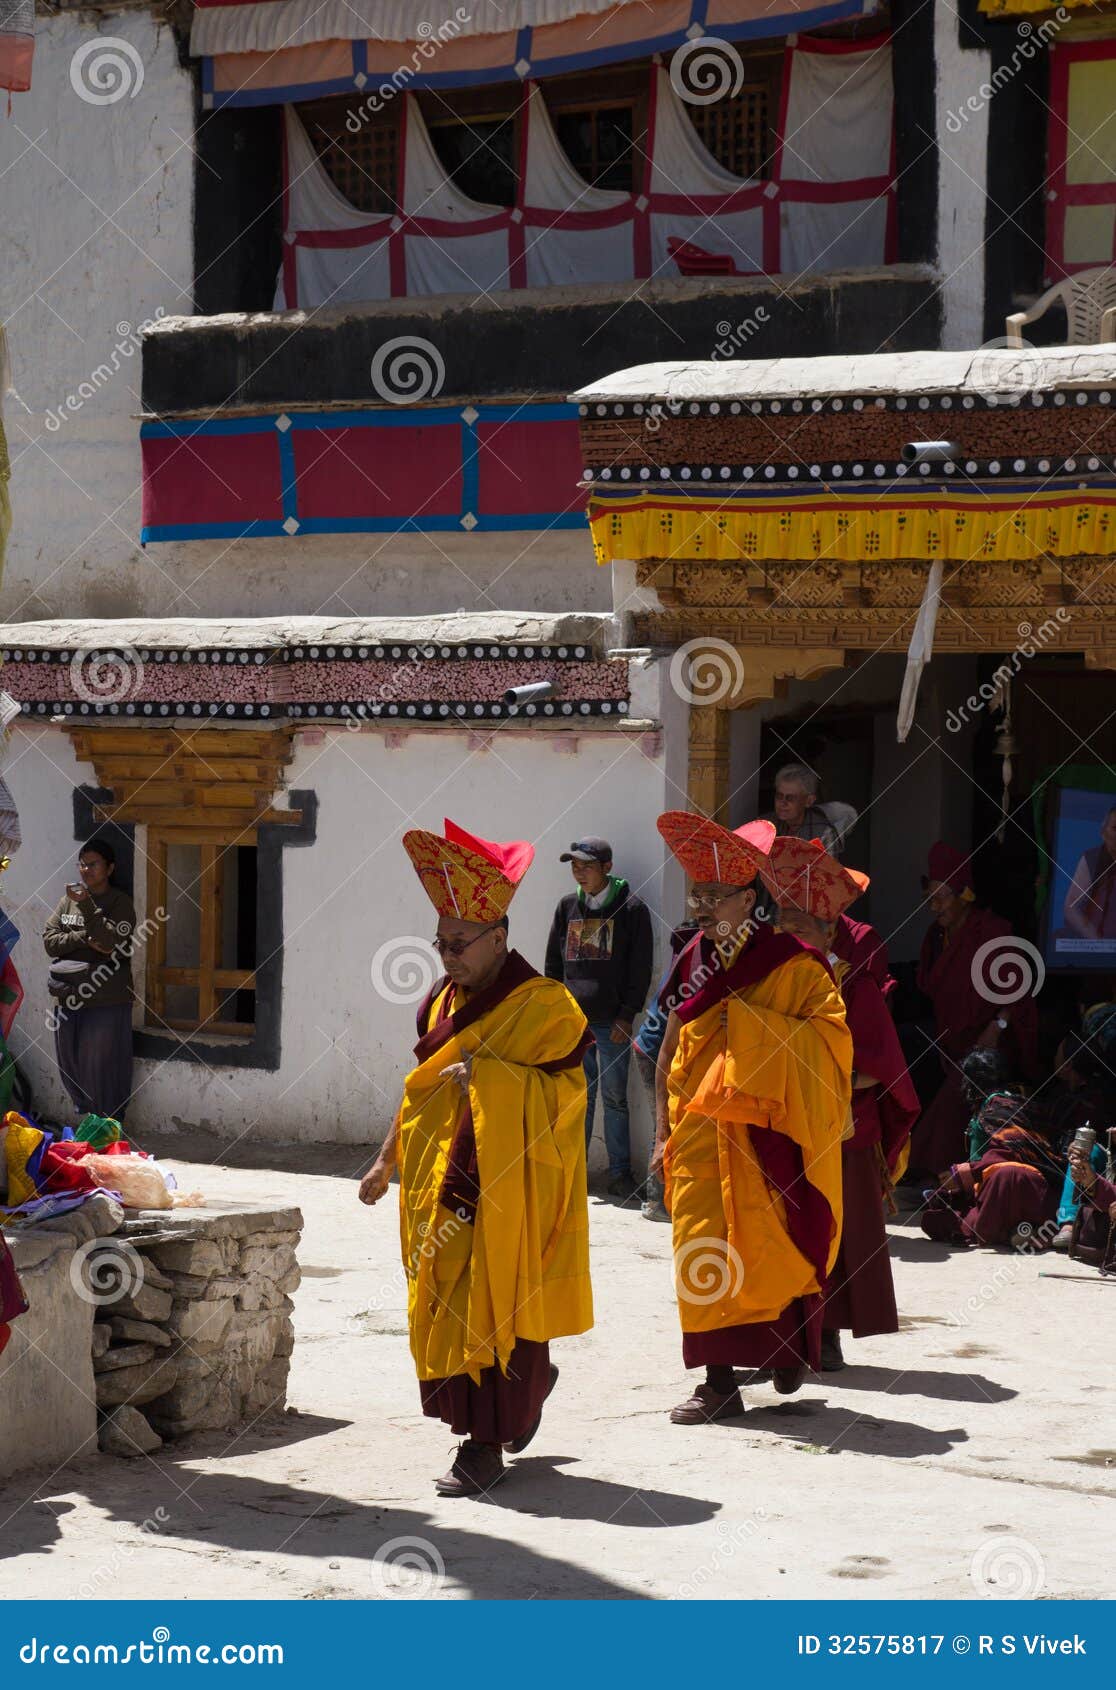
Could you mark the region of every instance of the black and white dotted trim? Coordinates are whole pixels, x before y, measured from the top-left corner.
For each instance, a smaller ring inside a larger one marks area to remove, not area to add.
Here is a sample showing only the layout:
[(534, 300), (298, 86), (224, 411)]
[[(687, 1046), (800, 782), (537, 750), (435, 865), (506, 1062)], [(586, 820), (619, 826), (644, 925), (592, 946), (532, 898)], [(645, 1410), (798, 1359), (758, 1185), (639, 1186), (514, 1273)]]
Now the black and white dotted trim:
[(281, 703), (128, 701), (120, 702), (39, 700), (21, 702), (20, 709), (23, 716), (49, 718), (112, 718), (126, 720), (288, 720), (333, 722), (390, 720), (443, 721), (526, 718), (569, 719), (591, 716), (626, 715), (630, 706), (625, 699), (608, 700), (556, 701), (509, 705), (500, 702), (426, 701), (379, 703), (349, 702)]
[(115, 718), (128, 720), (207, 719), (240, 719), (273, 720), (282, 718), (289, 714), (289, 706), (262, 702), (233, 702), (133, 701), (37, 700), (21, 702), (20, 708), (23, 715), (56, 718)]
[(420, 701), (381, 703), (305, 703), (286, 706), (286, 712), (293, 719), (327, 721), (368, 720), (397, 720), (430, 721), (530, 718), (570, 720), (582, 717), (628, 714), (629, 705), (626, 699), (611, 700), (551, 701), (511, 705), (500, 702)]
[(385, 660), (414, 661), (508, 660), (599, 661), (601, 656), (585, 645), (477, 644), (302, 645), (280, 649), (192, 650), (91, 645), (75, 649), (39, 650), (6, 649), (0, 652), (0, 661), (62, 664), (88, 657), (95, 649), (101, 657), (119, 655), (157, 664), (218, 666), (275, 664), (306, 661), (362, 661)]
[(282, 661), (396, 660), (400, 661), (523, 660), (593, 661), (597, 655), (585, 645), (482, 644), (474, 643), (452, 645), (427, 643), (419, 645), (396, 644), (382, 645), (308, 645), (285, 649)]
[(960, 454), (958, 458), (912, 464), (890, 460), (850, 460), (791, 464), (737, 465), (672, 464), (659, 466), (635, 465), (588, 467), (583, 472), (583, 483), (648, 485), (708, 483), (719, 485), (846, 480), (907, 480), (959, 475), (977, 479), (1024, 476), (1057, 476), (1090, 473), (1116, 474), (1116, 458), (1091, 455), (1076, 457), (1013, 457), (979, 460)]
[(861, 396), (848, 395), (823, 398), (689, 400), (681, 399), (585, 403), (579, 405), (580, 418), (602, 420), (617, 418), (654, 419), (759, 415), (811, 415), (871, 411), (942, 413), (1052, 406), (1111, 405), (1116, 394), (1116, 380), (1111, 388), (1088, 390), (1073, 388), (1018, 393), (1011, 395), (968, 393), (942, 393), (915, 395)]

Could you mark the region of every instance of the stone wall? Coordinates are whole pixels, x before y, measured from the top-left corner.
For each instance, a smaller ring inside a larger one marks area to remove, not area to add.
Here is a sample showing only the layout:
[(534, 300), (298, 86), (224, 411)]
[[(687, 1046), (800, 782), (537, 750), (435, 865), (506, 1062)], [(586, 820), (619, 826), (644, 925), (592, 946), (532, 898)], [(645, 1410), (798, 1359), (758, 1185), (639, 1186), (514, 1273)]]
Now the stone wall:
[(86, 1453), (96, 1444), (97, 1421), (91, 1353), (92, 1302), (75, 1292), (75, 1279), (80, 1283), (82, 1243), (96, 1236), (94, 1227), (112, 1229), (123, 1217), (118, 1203), (97, 1198), (83, 1207), (91, 1212), (84, 1227), (37, 1229), (25, 1233), (5, 1231), (29, 1308), (11, 1323), (11, 1337), (0, 1359), (0, 1479), (34, 1465), (60, 1466)]
[(12, 1336), (0, 1360), (0, 1479), (33, 1465), (61, 1466), (99, 1445), (107, 1453), (136, 1456), (189, 1432), (228, 1428), (283, 1411), (293, 1339), (291, 1296), (300, 1279), (296, 1256), (303, 1216), (294, 1208), (223, 1206), (146, 1212), (126, 1211), (106, 1193), (31, 1229), (5, 1229), (30, 1308), (12, 1323)]
[(159, 1438), (229, 1427), (283, 1410), (293, 1339), (290, 1294), (299, 1284), (296, 1250), (303, 1220), (297, 1209), (207, 1208), (130, 1215), (90, 1267), (99, 1299), (92, 1343), (97, 1407), (106, 1417), (101, 1434), (102, 1446), (120, 1454), (157, 1446)]

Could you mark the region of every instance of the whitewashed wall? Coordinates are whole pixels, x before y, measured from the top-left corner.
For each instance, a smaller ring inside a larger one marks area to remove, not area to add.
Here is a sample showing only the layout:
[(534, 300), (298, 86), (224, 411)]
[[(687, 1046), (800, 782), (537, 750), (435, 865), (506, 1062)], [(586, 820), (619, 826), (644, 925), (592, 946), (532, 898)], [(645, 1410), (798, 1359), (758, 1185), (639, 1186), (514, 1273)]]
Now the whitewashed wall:
[[(540, 970), (554, 904), (573, 884), (559, 856), (579, 834), (600, 833), (612, 840), (618, 868), (651, 906), (661, 945), (666, 937), (658, 916), (664, 853), (654, 819), (679, 799), (665, 785), (666, 752), (659, 736), (618, 733), (572, 735), (499, 731), (490, 741), (460, 732), (326, 734), (302, 738), (288, 773), (289, 786), (318, 793), (317, 842), (284, 850), (284, 952), (281, 1068), (268, 1072), (169, 1061), (136, 1063), (138, 1092), (129, 1121), (136, 1136), (157, 1125), (205, 1125), (230, 1138), (371, 1142), (380, 1139), (393, 1113), (414, 1040), (415, 981), (408, 1001), (391, 1002), (372, 985), (373, 961), (433, 936), (436, 918), (398, 841), (409, 826), (440, 828), (445, 812), (471, 830), (503, 839), (528, 837), (536, 843), (537, 859), (512, 908), (512, 942)], [(69, 1118), (43, 1021), (48, 1008), (41, 938), (44, 921), (74, 871), (72, 787), (96, 781), (92, 768), (78, 764), (57, 729), (16, 727), (5, 772), (23, 821), (24, 845), (0, 884), (0, 901), (23, 933), (15, 958), (28, 995), (11, 1035), (13, 1050), (32, 1078), (40, 1104)], [(647, 1148), (650, 1127), (633, 1070), (631, 1089), (640, 1146)], [(381, 970), (405, 998), (404, 981), (382, 959)], [(137, 875), (137, 907), (143, 916), (142, 873)]]
[[(0, 179), (3, 183), (3, 262), (0, 266), (0, 312), (6, 325), (17, 394), (4, 408), (12, 466), (13, 524), (3, 598), (8, 619), (37, 617), (67, 606), (76, 614), (117, 614), (140, 607), (157, 582), (158, 570), (138, 549), (140, 499), (138, 428), (140, 356), (133, 331), (156, 311), (190, 310), (192, 262), (192, 93), (170, 30), (144, 11), (100, 16), (70, 12), (37, 18), (33, 89), (13, 98), (12, 116), (0, 123)], [(98, 106), (82, 98), (71, 83), (71, 69), (81, 82), (80, 54), (100, 39), (121, 39), (135, 58), (127, 68), (135, 94)], [(95, 391), (55, 429), (47, 423), (85, 383)], [(116, 365), (110, 379), (94, 380), (93, 371)]]
[[(0, 122), (3, 246), (0, 267), (0, 318), (7, 327), (17, 399), (8, 400), (4, 417), (13, 464), (14, 521), (0, 600), (0, 617), (15, 620), (67, 615), (98, 617), (331, 613), (411, 615), (458, 609), (607, 609), (610, 592), (607, 574), (594, 566), (588, 530), (423, 536), (315, 536), (290, 541), (202, 542), (140, 549), (141, 503), (139, 432), (141, 357), (135, 332), (143, 322), (192, 310), (193, 98), (190, 74), (180, 67), (171, 31), (146, 12), (76, 13), (38, 17), (33, 90), (13, 97), (12, 115)], [(82, 80), (79, 55), (94, 48), (118, 54), (135, 93), (100, 106), (81, 99), (70, 78)]]
[[(978, 347), (983, 343), (985, 266), (984, 253), (988, 126), (988, 102), (981, 93), (992, 60), (988, 50), (960, 48), (958, 10), (946, 0), (938, 0), (935, 11), (935, 52), (937, 83), (937, 141), (939, 149), (939, 265), (943, 310), (942, 348), (950, 351)], [(974, 112), (967, 103), (971, 97), (979, 108)]]

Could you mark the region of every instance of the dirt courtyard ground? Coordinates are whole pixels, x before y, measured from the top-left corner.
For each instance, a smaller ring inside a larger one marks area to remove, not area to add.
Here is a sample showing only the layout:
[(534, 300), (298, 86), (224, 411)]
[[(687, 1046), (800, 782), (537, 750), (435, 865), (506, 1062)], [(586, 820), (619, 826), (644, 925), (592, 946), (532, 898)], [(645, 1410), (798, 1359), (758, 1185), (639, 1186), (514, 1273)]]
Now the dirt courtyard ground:
[(591, 1199), (596, 1329), (553, 1350), (563, 1372), (534, 1445), (487, 1501), (437, 1499), (430, 1481), (448, 1466), (454, 1439), (439, 1423), (422, 1419), (409, 1356), (394, 1192), (373, 1212), (357, 1204), (358, 1152), (337, 1146), (241, 1151), (225, 1166), (217, 1141), (178, 1136), (149, 1146), (173, 1165), (182, 1185), (218, 1198), (300, 1204), (305, 1218), (288, 1414), (280, 1421), (185, 1441), (135, 1461), (96, 1457), (54, 1473), (29, 1473), (0, 1488), (6, 1596), (341, 1598), (593, 1598), (1098, 1597), (1112, 1595), (1102, 1552), (1116, 1525), (1116, 1441), (1110, 1360), (1116, 1285), (1062, 1257), (953, 1252), (926, 1240), (908, 1217), (890, 1227), (902, 1332), (845, 1346), (851, 1364), (843, 1373), (812, 1378), (797, 1397), (780, 1400), (767, 1384), (746, 1390), (746, 1418), (698, 1430), (670, 1425), (666, 1411), (686, 1394), (669, 1261), (669, 1228)]

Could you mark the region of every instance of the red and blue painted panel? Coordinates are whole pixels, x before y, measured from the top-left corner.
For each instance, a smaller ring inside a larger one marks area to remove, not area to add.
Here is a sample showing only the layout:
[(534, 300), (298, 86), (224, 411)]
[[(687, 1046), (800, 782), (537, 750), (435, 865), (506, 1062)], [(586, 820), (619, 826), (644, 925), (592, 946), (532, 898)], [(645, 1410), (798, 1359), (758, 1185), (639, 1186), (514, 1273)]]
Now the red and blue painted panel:
[(143, 489), (141, 543), (257, 537), (284, 538), (311, 534), (487, 531), (583, 527), (586, 502), (575, 405), (554, 403), (276, 413), (245, 418), (162, 419), (141, 426)]

